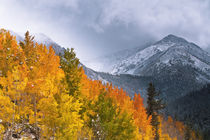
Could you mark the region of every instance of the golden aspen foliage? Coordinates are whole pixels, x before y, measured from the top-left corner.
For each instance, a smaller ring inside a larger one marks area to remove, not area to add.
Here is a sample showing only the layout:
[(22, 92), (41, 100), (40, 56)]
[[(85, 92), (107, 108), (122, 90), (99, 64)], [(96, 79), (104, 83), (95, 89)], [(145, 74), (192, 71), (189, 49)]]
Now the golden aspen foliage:
[[(25, 33), (25, 39), (18, 44), (15, 38), (8, 31), (1, 29), (0, 32), (0, 139), (35, 139), (46, 140), (50, 139), (59, 140), (80, 140), (84, 139), (93, 140), (99, 139), (116, 140), (153, 140), (155, 132), (153, 131), (151, 123), (151, 117), (147, 117), (147, 113), (143, 103), (143, 100), (140, 94), (135, 94), (133, 100), (122, 88), (114, 87), (111, 83), (103, 84), (102, 81), (89, 79), (85, 74), (79, 61), (73, 49), (67, 49), (62, 57), (56, 55), (52, 47), (47, 48), (45, 45), (33, 42), (34, 37), (29, 35), (29, 31)], [(161, 140), (177, 140), (184, 139), (187, 128), (182, 122), (174, 121), (170, 116), (166, 121), (157, 113), (157, 118), (160, 123), (160, 128), (158, 132)], [(202, 139), (195, 132), (190, 130), (191, 139)]]

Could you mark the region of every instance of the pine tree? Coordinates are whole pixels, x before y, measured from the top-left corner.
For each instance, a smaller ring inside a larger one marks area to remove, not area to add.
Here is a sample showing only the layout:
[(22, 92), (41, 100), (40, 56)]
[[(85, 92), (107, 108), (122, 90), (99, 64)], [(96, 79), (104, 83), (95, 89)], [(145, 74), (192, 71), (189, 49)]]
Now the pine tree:
[(74, 95), (72, 96), (77, 97), (79, 95), (80, 91), (80, 85), (82, 74), (82, 69), (79, 65), (80, 63), (78, 58), (77, 58), (73, 48), (72, 47), (70, 51), (70, 49), (65, 50), (64, 55), (65, 56), (61, 56), (60, 61), (61, 67), (63, 70), (65, 74), (65, 81), (63, 82), (66, 82), (68, 86), (69, 94), (70, 95)]
[(106, 93), (102, 93), (98, 96), (98, 100), (94, 106), (94, 109), (93, 109), (95, 113), (92, 117), (91, 115), (90, 124), (93, 129), (93, 132), (95, 136), (95, 139), (108, 140), (125, 140), (134, 139), (135, 135), (135, 127), (132, 119), (127, 112), (124, 112), (120, 110), (120, 108), (115, 105), (114, 104), (111, 98), (104, 97)]
[(148, 119), (151, 115), (151, 123), (153, 130), (154, 134), (154, 138), (155, 140), (159, 140), (160, 139), (159, 128), (160, 130), (159, 126), (160, 124), (158, 114), (160, 110), (164, 108), (164, 106), (162, 102), (162, 100), (158, 100), (157, 97), (158, 99), (159, 94), (155, 89), (154, 85), (151, 83), (149, 83), (149, 86), (147, 90), (147, 109), (146, 107), (147, 113), (147, 114)]

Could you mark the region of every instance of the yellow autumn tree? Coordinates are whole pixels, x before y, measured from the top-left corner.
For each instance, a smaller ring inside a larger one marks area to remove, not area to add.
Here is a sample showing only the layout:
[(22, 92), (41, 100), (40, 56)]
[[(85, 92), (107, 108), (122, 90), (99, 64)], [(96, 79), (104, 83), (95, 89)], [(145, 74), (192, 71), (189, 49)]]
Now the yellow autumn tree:
[(61, 82), (64, 77), (64, 73), (60, 66), (60, 61), (59, 56), (56, 56), (54, 51), (51, 46), (48, 50), (45, 45), (34, 43), (33, 38), (27, 31), (25, 40), (18, 45), (14, 37), (9, 34), (9, 32), (2, 30), (0, 33), (0, 51), (1, 55), (0, 60), (0, 100), (0, 111), (1, 129), (2, 137), (9, 139), (12, 137), (30, 136), (26, 134), (29, 130), (32, 135), (38, 139), (43, 138), (43, 139), (54, 138), (61, 139), (72, 138), (76, 138), (79, 131), (83, 124), (83, 122), (80, 117), (79, 111), (81, 110), (81, 104), (73, 97), (66, 92), (67, 86)]

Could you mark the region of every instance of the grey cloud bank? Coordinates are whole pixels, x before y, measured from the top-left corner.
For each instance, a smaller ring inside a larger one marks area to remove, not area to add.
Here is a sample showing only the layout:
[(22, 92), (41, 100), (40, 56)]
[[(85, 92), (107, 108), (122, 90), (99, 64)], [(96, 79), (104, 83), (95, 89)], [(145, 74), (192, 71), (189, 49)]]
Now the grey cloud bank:
[(145, 0), (58, 0), (0, 0), (0, 27), (12, 30), (18, 32), (24, 32), (28, 30), (32, 32), (41, 32), (47, 35), (60, 44), (65, 47), (73, 47), (76, 49), (78, 56), (82, 61), (112, 52), (127, 48), (140, 46), (148, 42), (160, 39), (169, 34), (174, 34), (185, 38), (200, 45), (201, 47), (206, 48), (210, 45), (210, 2), (207, 0)]

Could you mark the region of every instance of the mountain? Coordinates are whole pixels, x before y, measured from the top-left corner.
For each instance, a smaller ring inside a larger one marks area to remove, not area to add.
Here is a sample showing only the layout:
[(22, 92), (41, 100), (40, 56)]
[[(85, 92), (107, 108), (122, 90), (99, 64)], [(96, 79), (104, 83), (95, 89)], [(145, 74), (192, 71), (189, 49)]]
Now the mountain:
[(138, 52), (151, 45), (152, 43), (148, 42), (150, 43), (147, 43), (143, 45), (133, 48), (126, 49), (116, 52), (103, 56), (92, 59), (89, 60), (84, 62), (85, 65), (90, 68), (95, 70), (96, 71), (104, 72), (108, 72), (110, 73), (113, 69), (116, 64), (119, 63), (124, 60), (128, 58), (137, 52)]
[(189, 42), (182, 38), (172, 35), (168, 35), (168, 36), (148, 47), (138, 52), (126, 59), (117, 64), (112, 72), (115, 75), (124, 74), (128, 74), (140, 76), (147, 76), (152, 77), (151, 81), (155, 81), (156, 87), (162, 91), (162, 97), (167, 99), (167, 101), (175, 99), (185, 95), (191, 91), (196, 90), (200, 88), (205, 84), (210, 82), (210, 55), (195, 44)]
[(127, 74), (142, 75), (147, 76), (145, 75), (151, 76), (162, 73), (161, 72), (161, 71), (172, 66), (177, 65), (190, 66), (195, 69), (196, 69), (197, 73), (200, 73), (197, 78), (206, 78), (201, 76), (205, 74), (209, 78), (204, 80), (209, 80), (210, 72), (210, 55), (206, 52), (196, 45), (185, 40), (185, 39), (172, 35), (168, 35), (168, 36), (164, 38), (156, 43), (140, 51), (126, 59), (117, 64), (112, 72), (114, 74)]

